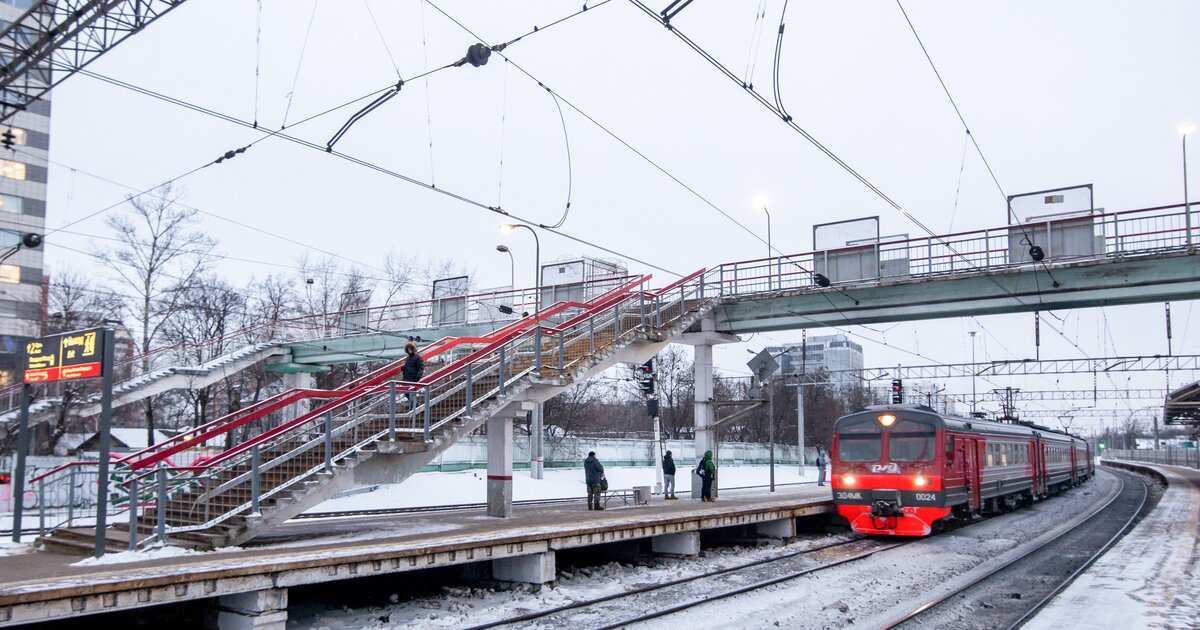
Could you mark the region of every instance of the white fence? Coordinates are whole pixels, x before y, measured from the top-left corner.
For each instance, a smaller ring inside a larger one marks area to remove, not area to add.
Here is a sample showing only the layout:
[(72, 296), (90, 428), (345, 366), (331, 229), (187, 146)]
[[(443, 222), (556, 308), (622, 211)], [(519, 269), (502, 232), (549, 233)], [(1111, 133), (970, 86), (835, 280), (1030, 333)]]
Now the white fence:
[(1200, 469), (1200, 449), (1194, 448), (1172, 448), (1124, 450), (1119, 449), (1106, 451), (1103, 457), (1107, 458), (1190, 467)]

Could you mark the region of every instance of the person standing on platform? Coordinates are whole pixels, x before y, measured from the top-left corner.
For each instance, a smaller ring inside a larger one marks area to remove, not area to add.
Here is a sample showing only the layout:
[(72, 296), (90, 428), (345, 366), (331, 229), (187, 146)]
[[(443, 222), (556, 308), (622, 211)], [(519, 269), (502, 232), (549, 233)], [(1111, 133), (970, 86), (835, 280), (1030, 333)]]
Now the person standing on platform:
[(818, 455), (816, 462), (816, 465), (818, 469), (818, 486), (824, 486), (826, 479), (826, 467), (828, 464), (828, 455), (824, 448), (819, 448)]
[[(405, 346), (406, 360), (402, 368), (402, 381), (415, 383), (420, 381), (423, 376), (425, 367), (424, 359), (418, 354), (416, 344), (410, 341)], [(408, 392), (409, 409), (411, 410), (415, 407), (416, 394), (413, 392)]]
[(602, 510), (605, 508), (601, 504), (601, 498), (604, 490), (603, 487), (606, 483), (604, 476), (604, 467), (596, 457), (594, 451), (589, 453), (584, 462), (585, 476), (585, 482), (587, 486), (588, 496), (588, 510)]
[(675, 479), (676, 467), (672, 456), (672, 452), (668, 450), (664, 455), (662, 464), (664, 480), (664, 498), (667, 500), (676, 500), (675, 491)]
[(711, 450), (707, 450), (702, 459), (697, 466), (696, 473), (701, 477), (702, 483), (701, 497), (702, 501), (711, 502), (715, 501), (712, 495), (712, 485), (716, 476), (716, 467), (713, 461), (713, 455)]

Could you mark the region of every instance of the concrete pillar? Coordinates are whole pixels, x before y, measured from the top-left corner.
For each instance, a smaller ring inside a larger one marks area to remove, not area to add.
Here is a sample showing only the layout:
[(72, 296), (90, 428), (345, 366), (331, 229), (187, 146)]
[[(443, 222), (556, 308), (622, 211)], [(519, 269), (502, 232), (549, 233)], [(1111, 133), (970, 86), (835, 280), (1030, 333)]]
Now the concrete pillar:
[(681, 532), (673, 534), (668, 534), (651, 537), (652, 552), (659, 554), (665, 554), (685, 556), (694, 556), (700, 553), (700, 532)]
[(487, 514), (494, 517), (509, 518), (512, 514), (513, 435), (513, 418), (508, 415), (498, 415), (487, 419)]
[[(284, 389), (312, 389), (315, 385), (314, 373), (304, 372), (292, 372), (290, 373), (285, 373), (282, 378)], [(301, 401), (288, 406), (284, 410), (284, 418), (289, 420), (297, 417), (310, 409), (306, 401)]]
[(796, 525), (794, 517), (763, 522), (755, 525), (756, 534), (761, 538), (776, 540), (784, 540), (796, 537)]
[(531, 413), (530, 456), (530, 475), (532, 479), (544, 479), (544, 403), (537, 403)]
[(286, 630), (288, 593), (287, 588), (278, 588), (228, 595), (218, 598), (218, 629), (223, 630), (244, 630), (255, 629)]
[[(694, 407), (695, 429), (695, 447), (696, 463), (701, 459), (705, 451), (713, 450), (716, 457), (715, 438), (715, 416), (714, 408), (710, 403), (713, 393), (713, 344), (696, 344), (695, 349), (694, 372), (694, 386), (695, 398)], [(695, 474), (695, 465), (691, 469), (692, 483), (691, 494), (692, 498), (701, 498), (701, 478)], [(713, 483), (714, 497), (716, 494), (716, 479)], [(702, 325), (708, 322), (707, 318), (702, 321)]]
[(518, 582), (533, 584), (543, 584), (553, 581), (556, 575), (556, 560), (554, 551), (549, 551), (526, 556), (498, 559), (492, 561), (492, 573), (493, 579), (501, 581)]

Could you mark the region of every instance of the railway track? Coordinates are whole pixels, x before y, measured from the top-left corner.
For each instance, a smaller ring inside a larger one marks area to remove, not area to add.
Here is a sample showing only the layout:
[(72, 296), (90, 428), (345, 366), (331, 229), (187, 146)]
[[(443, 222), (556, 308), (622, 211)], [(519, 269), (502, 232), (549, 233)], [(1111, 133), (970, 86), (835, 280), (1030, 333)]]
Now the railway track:
[[(634, 588), (618, 593), (576, 602), (553, 608), (524, 614), (474, 626), (467, 630), (480, 630), (510, 626), (517, 627), (533, 622), (574, 627), (582, 626), (605, 630), (627, 626), (672, 614), (714, 601), (731, 597), (867, 558), (879, 553), (911, 544), (919, 539), (890, 542), (872, 538), (857, 537), (850, 540), (835, 542), (683, 578)], [(721, 580), (729, 583), (726, 589), (706, 588), (691, 597), (680, 597), (680, 586), (698, 582), (702, 580)], [(622, 617), (632, 610), (651, 610), (638, 616)], [(668, 606), (655, 608), (663, 599), (676, 599)], [(615, 618), (617, 622), (603, 623)], [(770, 577), (760, 578), (764, 572)]]
[(1132, 474), (1120, 473), (1121, 489), (1100, 508), (1071, 527), (1034, 545), (979, 576), (914, 608), (910, 611), (884, 624), (884, 628), (1019, 628), (1034, 616), (1121, 538), (1144, 513), (1150, 493), (1146, 482)]

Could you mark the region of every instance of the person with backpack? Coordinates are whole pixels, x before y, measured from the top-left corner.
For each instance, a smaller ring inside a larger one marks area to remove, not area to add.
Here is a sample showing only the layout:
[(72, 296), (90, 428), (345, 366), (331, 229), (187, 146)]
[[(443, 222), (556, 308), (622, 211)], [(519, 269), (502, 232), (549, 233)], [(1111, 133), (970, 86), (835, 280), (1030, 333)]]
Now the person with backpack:
[(588, 510), (602, 510), (606, 509), (601, 505), (601, 500), (603, 493), (607, 486), (607, 482), (604, 476), (604, 467), (595, 456), (594, 451), (588, 453), (587, 457), (584, 461), (585, 478), (588, 494)]
[(818, 486), (824, 486), (826, 479), (826, 467), (828, 464), (828, 456), (824, 448), (819, 448), (816, 464), (818, 469)]
[(676, 467), (672, 457), (672, 453), (669, 449), (665, 454), (662, 463), (664, 482), (664, 498), (667, 500), (676, 500), (675, 491), (675, 479)]
[(702, 501), (711, 502), (716, 502), (712, 495), (712, 485), (716, 476), (716, 467), (713, 458), (712, 450), (707, 450), (695, 470), (696, 474), (700, 476), (702, 481), (701, 497)]

